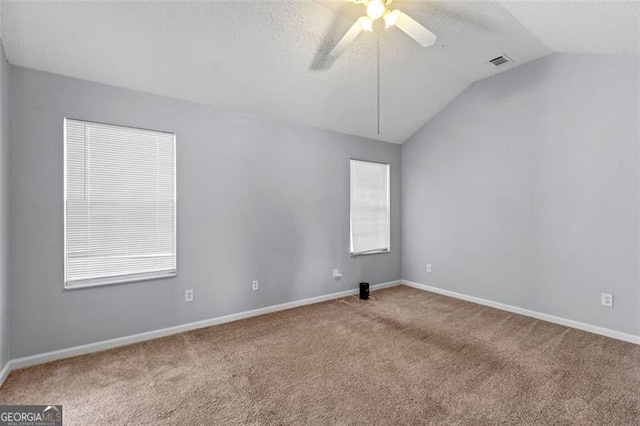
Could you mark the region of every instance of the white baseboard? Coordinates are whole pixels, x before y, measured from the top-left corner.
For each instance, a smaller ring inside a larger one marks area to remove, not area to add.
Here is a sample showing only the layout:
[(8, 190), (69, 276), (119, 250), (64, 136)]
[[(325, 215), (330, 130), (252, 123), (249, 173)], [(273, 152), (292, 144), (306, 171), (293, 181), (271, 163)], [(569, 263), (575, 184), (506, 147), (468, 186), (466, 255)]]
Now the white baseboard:
[(0, 371), (0, 386), (3, 384), (8, 376), (12, 369), (11, 361), (9, 360)]
[(530, 310), (518, 307), (463, 294), (406, 280), (402, 280), (402, 284), (410, 287), (459, 299), (498, 309), (542, 320), (608, 337), (640, 345), (640, 336), (613, 330), (593, 325)]
[[(10, 370), (14, 370), (48, 362), (114, 348), (140, 342), (173, 335), (179, 333), (212, 326), (285, 310), (335, 299), (359, 293), (357, 288), (352, 290), (344, 291), (271, 306), (209, 319), (142, 333), (127, 336), (88, 344), (10, 360), (5, 367), (6, 371), (5, 375), (0, 377), (0, 387)], [(375, 290), (400, 285), (402, 281), (391, 281), (370, 286), (371, 290)]]

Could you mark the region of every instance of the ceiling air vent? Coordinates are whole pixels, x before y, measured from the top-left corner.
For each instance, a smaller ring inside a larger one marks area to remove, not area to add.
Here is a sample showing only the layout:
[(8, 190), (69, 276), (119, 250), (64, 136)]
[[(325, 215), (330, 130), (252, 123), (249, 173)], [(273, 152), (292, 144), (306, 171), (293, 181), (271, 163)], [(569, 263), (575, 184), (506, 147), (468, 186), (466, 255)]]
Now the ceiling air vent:
[(502, 55), (488, 61), (491, 63), (495, 66), (499, 66), (512, 61), (509, 57), (505, 55)]

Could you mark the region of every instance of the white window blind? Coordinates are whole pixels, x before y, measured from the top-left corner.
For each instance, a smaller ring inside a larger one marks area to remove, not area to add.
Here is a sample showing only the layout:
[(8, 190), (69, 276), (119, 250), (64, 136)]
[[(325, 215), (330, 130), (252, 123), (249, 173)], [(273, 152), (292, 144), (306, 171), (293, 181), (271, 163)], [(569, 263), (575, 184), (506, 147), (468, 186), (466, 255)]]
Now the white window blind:
[(390, 251), (390, 190), (389, 165), (367, 161), (351, 160), (350, 165), (350, 186), (351, 190), (350, 205), (351, 233), (351, 255), (378, 253)]
[(175, 134), (68, 119), (65, 121), (65, 289), (171, 276), (176, 274), (176, 209)]

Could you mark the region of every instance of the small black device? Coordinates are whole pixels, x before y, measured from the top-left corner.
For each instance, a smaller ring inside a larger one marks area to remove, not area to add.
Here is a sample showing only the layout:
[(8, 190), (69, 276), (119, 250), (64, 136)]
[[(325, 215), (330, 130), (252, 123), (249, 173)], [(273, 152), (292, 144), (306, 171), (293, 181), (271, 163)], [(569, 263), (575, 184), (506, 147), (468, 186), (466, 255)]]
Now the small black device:
[(366, 282), (362, 282), (359, 284), (359, 288), (360, 292), (359, 295), (360, 299), (364, 300), (368, 300), (370, 295), (369, 285), (370, 284)]

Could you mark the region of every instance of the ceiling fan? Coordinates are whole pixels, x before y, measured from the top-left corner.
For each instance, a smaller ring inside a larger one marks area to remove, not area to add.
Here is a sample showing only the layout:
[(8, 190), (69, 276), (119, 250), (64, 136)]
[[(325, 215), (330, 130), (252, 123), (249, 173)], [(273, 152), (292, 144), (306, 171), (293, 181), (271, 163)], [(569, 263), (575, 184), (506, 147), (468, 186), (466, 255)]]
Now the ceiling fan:
[(335, 58), (341, 55), (353, 42), (362, 31), (373, 32), (373, 22), (381, 18), (384, 20), (385, 28), (397, 27), (424, 47), (429, 47), (435, 43), (437, 36), (409, 16), (398, 9), (392, 10), (389, 7), (393, 0), (354, 0), (353, 4), (361, 4), (366, 7), (366, 15), (358, 18), (348, 31), (331, 51), (330, 55)]

